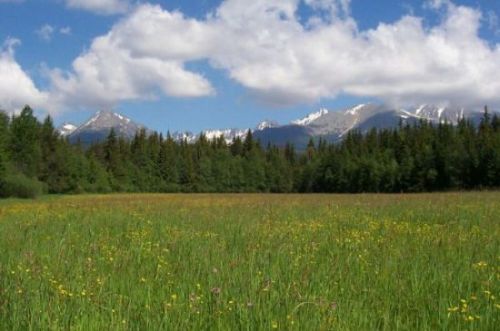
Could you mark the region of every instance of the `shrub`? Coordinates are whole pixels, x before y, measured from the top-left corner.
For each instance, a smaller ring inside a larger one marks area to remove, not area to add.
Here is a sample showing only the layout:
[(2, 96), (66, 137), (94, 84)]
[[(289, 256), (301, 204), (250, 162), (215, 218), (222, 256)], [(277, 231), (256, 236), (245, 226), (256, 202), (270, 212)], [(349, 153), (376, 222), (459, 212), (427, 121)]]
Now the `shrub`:
[(31, 179), (23, 174), (9, 174), (5, 179), (2, 186), (2, 190), (0, 193), (1, 196), (6, 197), (16, 197), (26, 199), (33, 199), (42, 194), (46, 191), (46, 185), (35, 179)]

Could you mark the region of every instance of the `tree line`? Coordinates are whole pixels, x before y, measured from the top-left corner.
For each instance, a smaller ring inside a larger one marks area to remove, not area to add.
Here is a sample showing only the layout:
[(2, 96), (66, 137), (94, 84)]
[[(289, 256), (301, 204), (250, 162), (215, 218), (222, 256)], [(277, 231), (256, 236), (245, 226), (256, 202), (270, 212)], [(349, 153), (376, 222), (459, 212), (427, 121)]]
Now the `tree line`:
[(279, 193), (302, 192), (328, 192), (349, 193), (372, 192), (417, 192), (500, 188), (500, 121), (496, 114), (492, 117), (486, 109), (479, 126), (463, 118), (455, 125), (445, 123), (435, 124), (423, 121), (411, 125), (402, 123), (395, 129), (373, 129), (366, 133), (351, 131), (340, 143), (332, 144), (323, 139), (311, 140), (305, 151), (296, 151), (293, 145), (289, 144), (281, 148), (272, 145), (262, 146), (249, 131), (244, 138), (236, 138), (228, 145), (223, 137), (209, 140), (202, 134), (195, 143), (175, 140), (169, 135), (139, 131), (131, 141), (121, 137), (112, 129), (106, 140), (89, 146), (73, 144), (58, 134), (50, 116), (40, 123), (27, 105), (18, 116), (9, 117), (0, 112), (0, 196), (32, 197), (43, 193), (62, 194), (128, 192), (270, 192)]

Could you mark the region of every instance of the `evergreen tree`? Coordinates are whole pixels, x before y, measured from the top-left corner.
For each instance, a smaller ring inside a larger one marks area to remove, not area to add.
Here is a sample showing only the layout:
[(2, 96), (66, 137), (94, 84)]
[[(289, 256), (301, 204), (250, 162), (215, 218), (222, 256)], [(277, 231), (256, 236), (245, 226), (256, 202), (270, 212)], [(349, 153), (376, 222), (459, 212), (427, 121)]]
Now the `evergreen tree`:
[(6, 175), (7, 162), (8, 158), (7, 157), (6, 146), (8, 139), (8, 131), (9, 121), (8, 116), (4, 113), (0, 111), (0, 196), (2, 196), (3, 188), (4, 183)]
[(10, 121), (6, 114), (0, 113), (0, 194), (5, 195), (2, 187), (21, 187), (17, 184), (32, 186), (32, 190), (39, 191), (39, 180), (45, 183), (51, 193), (109, 192), (129, 191), (134, 192), (366, 192), (417, 192), (439, 190), (487, 188), (500, 187), (500, 129), (498, 115), (491, 116), (486, 109), (479, 126), (462, 118), (456, 126), (445, 123), (434, 124), (424, 121), (410, 125), (402, 122), (396, 129), (371, 130), (366, 133), (355, 131), (349, 132), (340, 143), (330, 144), (320, 137), (316, 145), (312, 137), (305, 150), (297, 151), (291, 143), (281, 148), (269, 144), (264, 150), (249, 131), (243, 139), (236, 138), (228, 145), (222, 136), (209, 141), (202, 133), (196, 142), (191, 144), (185, 140), (177, 142), (168, 134), (165, 140), (161, 134), (139, 131), (131, 141), (117, 135), (112, 129), (106, 140), (84, 148), (80, 145), (72, 145), (57, 133), (50, 117), (39, 123), (27, 106), (21, 113)]
[[(41, 160), (39, 178), (42, 182), (45, 182), (48, 186), (49, 193), (63, 193), (67, 191), (67, 180), (64, 176), (64, 167), (65, 159), (61, 157), (59, 152), (61, 143), (58, 133), (55, 131), (51, 117), (47, 116), (41, 127), (40, 134)], [(66, 154), (65, 157), (71, 157), (71, 154)]]
[(130, 190), (127, 179), (125, 160), (122, 156), (126, 149), (126, 143), (122, 139), (118, 139), (114, 129), (111, 130), (104, 144), (103, 148), (105, 168), (110, 177), (111, 187), (113, 191), (121, 192)]
[(177, 144), (171, 136), (169, 132), (166, 139), (161, 143), (158, 162), (159, 164), (160, 177), (165, 186), (162, 191), (171, 192), (178, 192), (179, 190), (178, 183), (179, 185), (179, 178), (178, 167), (177, 163), (178, 159)]
[(40, 132), (40, 125), (34, 115), (32, 110), (29, 106), (25, 106), (19, 116), (15, 116), (12, 120), (10, 127), (10, 131), (9, 150), (12, 162), (17, 169), (26, 176), (33, 178), (37, 177), (41, 161)]

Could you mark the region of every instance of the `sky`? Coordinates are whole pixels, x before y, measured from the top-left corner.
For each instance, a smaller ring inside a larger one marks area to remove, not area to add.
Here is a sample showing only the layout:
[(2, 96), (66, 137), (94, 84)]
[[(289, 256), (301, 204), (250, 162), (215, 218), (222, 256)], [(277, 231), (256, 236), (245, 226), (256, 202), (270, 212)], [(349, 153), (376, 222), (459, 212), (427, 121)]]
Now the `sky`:
[(41, 118), (50, 113), (57, 125), (66, 122), (80, 124), (101, 108), (114, 110), (158, 131), (198, 131), (211, 128), (252, 128), (263, 120), (273, 120), (283, 124), (323, 108), (334, 110), (368, 102), (383, 103), (396, 106), (409, 106), (427, 103), (480, 108), (487, 104), (496, 109), (500, 108), (500, 2), (493, 0), (231, 0), (0, 0), (0, 109), (16, 112), (28, 103)]

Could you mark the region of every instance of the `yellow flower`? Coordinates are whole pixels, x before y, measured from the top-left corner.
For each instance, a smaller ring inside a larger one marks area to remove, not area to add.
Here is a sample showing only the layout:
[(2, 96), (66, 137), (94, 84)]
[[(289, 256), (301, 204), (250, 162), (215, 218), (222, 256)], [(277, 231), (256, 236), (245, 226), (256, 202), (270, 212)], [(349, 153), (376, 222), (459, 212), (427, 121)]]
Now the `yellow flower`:
[(171, 297), (172, 300), (177, 300), (177, 295), (176, 294), (172, 294)]

